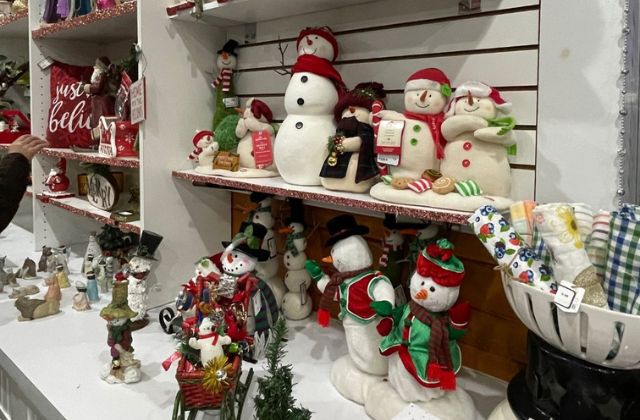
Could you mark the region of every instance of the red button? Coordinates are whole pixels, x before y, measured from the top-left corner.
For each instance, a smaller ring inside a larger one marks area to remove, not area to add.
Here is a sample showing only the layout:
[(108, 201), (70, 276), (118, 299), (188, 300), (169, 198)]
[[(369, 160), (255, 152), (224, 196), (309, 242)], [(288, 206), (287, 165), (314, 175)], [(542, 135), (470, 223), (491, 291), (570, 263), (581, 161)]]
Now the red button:
[(465, 168), (470, 166), (470, 161), (467, 159), (463, 160), (462, 163), (463, 167), (465, 167)]
[(465, 142), (463, 145), (464, 150), (468, 151), (469, 150), (472, 148), (472, 143), (470, 142)]

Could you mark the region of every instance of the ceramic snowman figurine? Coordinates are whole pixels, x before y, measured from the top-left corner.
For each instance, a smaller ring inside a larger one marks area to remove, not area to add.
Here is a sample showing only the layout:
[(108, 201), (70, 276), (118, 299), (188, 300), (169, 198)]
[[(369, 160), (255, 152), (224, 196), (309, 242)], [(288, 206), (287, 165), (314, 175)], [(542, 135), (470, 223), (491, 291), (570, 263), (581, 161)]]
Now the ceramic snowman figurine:
[(371, 124), (371, 110), (375, 101), (380, 101), (386, 96), (382, 84), (374, 82), (358, 84), (353, 90), (342, 96), (334, 109), (334, 116), (337, 123), (336, 133), (329, 144), (331, 149), (330, 153), (324, 163), (320, 174), (323, 187), (330, 190), (357, 192), (367, 192), (376, 183), (378, 172), (374, 155), (374, 133)]
[(311, 260), (308, 265), (314, 279), (321, 277), (316, 285), (323, 294), (318, 313), (318, 322), (324, 326), (328, 326), (330, 304), (337, 299), (340, 305), (340, 314), (345, 332), (348, 354), (337, 360), (332, 367), (331, 380), (336, 389), (346, 398), (362, 404), (368, 388), (373, 384), (382, 380), (388, 369), (387, 361), (377, 350), (381, 338), (377, 328), (384, 332), (387, 322), (379, 324), (380, 319), (371, 305), (375, 302), (386, 302), (391, 308), (394, 304), (394, 289), (388, 278), (378, 271), (372, 269), (372, 254), (363, 236), (369, 231), (366, 226), (358, 225), (352, 215), (340, 215), (329, 221), (327, 227), (331, 236), (325, 245), (331, 247), (331, 256), (322, 260), (332, 263), (337, 271), (330, 277), (318, 272), (318, 266), (314, 271)]
[[(447, 118), (442, 125), (442, 133), (447, 142), (445, 149), (445, 157), (442, 162), (441, 169), (443, 176), (452, 177), (457, 181), (456, 188), (457, 193), (464, 197), (470, 195), (484, 195), (509, 198), (511, 190), (511, 173), (508, 157), (507, 147), (515, 144), (515, 137), (512, 130), (516, 122), (506, 115), (511, 112), (511, 104), (505, 101), (497, 90), (481, 82), (471, 81), (464, 83), (456, 89), (454, 98), (447, 113)], [(469, 181), (473, 181), (477, 186), (469, 185)]]
[(215, 326), (209, 317), (203, 319), (199, 327), (198, 338), (192, 337), (189, 340), (189, 346), (200, 351), (200, 356), (202, 364), (205, 367), (211, 360), (224, 355), (223, 345), (231, 344), (232, 340), (229, 336), (218, 334), (215, 330)]
[(328, 154), (327, 149), (327, 139), (335, 133), (333, 110), (345, 88), (341, 77), (332, 64), (338, 54), (338, 43), (329, 28), (308, 28), (301, 31), (296, 42), (298, 58), (292, 69), (292, 76), (285, 93), (284, 103), (287, 116), (278, 131), (274, 148), (275, 163), (282, 177), (287, 183), (299, 185), (320, 185), (319, 174), (323, 163)]
[[(406, 305), (393, 309), (387, 304), (374, 303), (376, 311), (381, 316), (393, 316), (394, 325), (390, 332), (379, 344), (380, 353), (389, 357), (389, 371), (388, 382), (378, 384), (370, 389), (366, 398), (365, 409), (374, 419), (390, 419), (409, 403), (415, 403), (438, 418), (457, 419), (474, 418), (473, 404), (465, 392), (456, 388), (455, 376), (461, 366), (461, 353), (456, 341), (464, 334), (469, 320), (470, 306), (466, 303), (457, 303), (460, 285), (464, 275), (464, 265), (453, 254), (453, 246), (447, 239), (441, 239), (424, 249), (419, 257), (417, 267), (410, 281), (410, 300)], [(431, 402), (439, 399), (443, 401)]]
[(63, 198), (72, 197), (75, 195), (68, 191), (70, 186), (70, 181), (66, 174), (66, 158), (60, 158), (55, 168), (52, 168), (44, 183), (47, 188), (42, 193), (43, 195), (55, 198)]
[(267, 284), (274, 294), (278, 308), (281, 308), (284, 295), (286, 292), (286, 288), (282, 278), (278, 276), (279, 264), (279, 258), (277, 252), (276, 240), (273, 228), (275, 222), (272, 212), (272, 199), (270, 195), (262, 193), (254, 192), (250, 195), (250, 200), (257, 204), (257, 208), (251, 212), (250, 222), (259, 224), (265, 227), (266, 233), (261, 248), (269, 252), (269, 257), (266, 261), (258, 263), (256, 267), (257, 276)]
[(148, 304), (147, 278), (151, 271), (152, 265), (154, 260), (153, 256), (163, 239), (163, 237), (150, 231), (144, 230), (141, 235), (138, 247), (134, 255), (126, 266), (124, 275), (128, 282), (128, 296), (129, 304), (137, 315), (131, 319), (132, 323), (132, 329), (136, 330), (145, 326), (148, 324), (147, 312)]
[(304, 222), (304, 212), (301, 200), (291, 199), (291, 217), (284, 220), (285, 226), (278, 232), (287, 234), (285, 242), (285, 251), (283, 259), (287, 271), (285, 275), (284, 282), (288, 290), (284, 297), (283, 304), (283, 313), (287, 319), (300, 320), (309, 316), (312, 310), (312, 303), (311, 298), (307, 291), (311, 283), (311, 278), (305, 267), (307, 256), (305, 252), (307, 245), (307, 240), (304, 234), (305, 225)]
[(216, 78), (212, 81), (211, 86), (215, 89), (216, 95), (216, 102), (212, 128), (214, 132), (218, 125), (226, 116), (236, 114), (235, 108), (239, 105), (237, 97), (234, 92), (233, 83), (233, 72), (237, 66), (237, 54), (235, 50), (239, 45), (237, 41), (231, 39), (224, 44), (223, 48), (217, 51), (216, 64), (218, 71)]
[[(205, 130), (197, 131), (192, 139), (192, 143), (194, 148), (187, 158), (192, 161), (198, 166), (208, 166), (209, 168), (212, 166), (213, 156), (217, 148), (213, 148), (212, 145), (214, 141), (214, 137), (213, 132)], [(205, 149), (209, 152), (204, 155), (202, 161), (200, 157)]]

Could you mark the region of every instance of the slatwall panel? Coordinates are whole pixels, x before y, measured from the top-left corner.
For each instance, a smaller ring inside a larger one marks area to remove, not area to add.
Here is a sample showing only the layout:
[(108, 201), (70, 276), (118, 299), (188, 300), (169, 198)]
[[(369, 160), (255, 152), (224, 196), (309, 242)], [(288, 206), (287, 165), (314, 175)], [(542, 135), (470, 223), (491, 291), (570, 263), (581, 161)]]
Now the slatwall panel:
[[(461, 289), (461, 297), (472, 304), (472, 317), (471, 326), (461, 345), (464, 365), (506, 380), (511, 379), (522, 367), (526, 362), (526, 328), (517, 318), (511, 309), (504, 294), (499, 274), (493, 270), (495, 264), (480, 242), (472, 235), (448, 231), (443, 227), (440, 232), (456, 245), (456, 254), (463, 260), (467, 274)], [(325, 227), (328, 220), (341, 213), (337, 210), (305, 206), (305, 219), (307, 223), (308, 246), (306, 250), (307, 257), (318, 261), (324, 256), (328, 255), (328, 249), (323, 245), (329, 235)], [(354, 215), (359, 223), (368, 226), (371, 231), (365, 237), (373, 253), (375, 266), (382, 250), (381, 241), (383, 234), (382, 218), (362, 215)], [(232, 233), (236, 233), (247, 215), (242, 209), (253, 208), (246, 194), (233, 193)], [(275, 230), (282, 226), (282, 222), (289, 214), (289, 206), (280, 200), (274, 200), (273, 211), (275, 218)], [(321, 294), (313, 285), (310, 291), (316, 311)], [(276, 234), (278, 250), (281, 259), (283, 253), (285, 235)], [(337, 317), (339, 308), (336, 302), (331, 308), (332, 316)], [(410, 274), (406, 268), (403, 278), (408, 279)], [(281, 265), (281, 277), (286, 272)]]
[[(538, 1), (516, 0), (511, 1), (483, 0), (481, 12), (460, 15), (456, 2), (447, 0), (424, 1), (420, 0), (403, 0), (401, 11), (398, 3), (387, 0), (291, 18), (258, 23), (255, 29), (255, 38), (239, 49), (239, 70), (236, 76), (236, 90), (243, 105), (250, 97), (258, 97), (270, 106), (277, 122), (287, 117), (282, 99), (290, 77), (279, 74), (273, 70), (291, 66), (296, 59), (295, 38), (299, 30), (306, 26), (328, 25), (334, 30), (340, 47), (340, 54), (335, 65), (349, 88), (362, 81), (376, 80), (383, 83), (388, 92), (388, 109), (403, 110), (403, 89), (407, 77), (422, 67), (440, 67), (449, 77), (454, 87), (467, 80), (481, 80), (500, 89), (504, 97), (513, 103), (513, 115), (518, 123), (515, 132), (518, 145), (518, 154), (511, 157), (513, 184), (512, 195), (514, 199), (533, 198), (535, 191), (538, 44), (539, 8)], [(228, 36), (242, 41), (246, 33), (254, 31), (241, 27), (229, 29)], [(285, 50), (284, 56), (280, 52), (279, 47)]]

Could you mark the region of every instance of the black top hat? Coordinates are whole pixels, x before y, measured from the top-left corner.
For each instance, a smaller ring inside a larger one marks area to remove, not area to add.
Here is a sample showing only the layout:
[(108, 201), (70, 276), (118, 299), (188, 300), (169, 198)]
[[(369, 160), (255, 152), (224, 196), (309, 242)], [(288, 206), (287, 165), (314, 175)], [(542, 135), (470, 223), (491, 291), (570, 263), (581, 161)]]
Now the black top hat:
[(230, 39), (224, 44), (223, 48), (217, 51), (217, 54), (222, 54), (220, 53), (225, 52), (229, 54), (237, 57), (237, 52), (236, 54), (235, 49), (239, 46), (238, 42), (232, 39)]
[[(268, 250), (261, 249), (262, 242), (267, 233), (267, 230), (262, 224), (243, 222), (240, 228), (240, 231), (234, 239), (239, 238), (246, 238), (246, 241), (234, 247), (234, 249), (250, 256), (254, 257), (259, 261), (265, 261), (269, 259), (270, 255), (270, 251)], [(232, 242), (230, 241), (223, 241), (222, 244), (225, 248)]]
[(258, 203), (264, 200), (273, 196), (274, 195), (260, 192), (252, 192), (250, 195), (250, 201), (254, 203)]
[(325, 246), (329, 247), (341, 240), (354, 235), (363, 235), (369, 233), (369, 228), (362, 225), (358, 225), (354, 217), (345, 213), (344, 215), (340, 215), (328, 221), (327, 228), (331, 237), (325, 242)]
[(156, 260), (153, 256), (155, 252), (158, 248), (163, 239), (163, 237), (151, 231), (144, 230), (141, 234), (138, 247), (136, 251), (135, 255), (141, 257)]
[(304, 215), (304, 209), (302, 199), (292, 198), (288, 199), (290, 206), (291, 212), (291, 216), (284, 219), (284, 224), (287, 226), (293, 223), (299, 223), (305, 226)]

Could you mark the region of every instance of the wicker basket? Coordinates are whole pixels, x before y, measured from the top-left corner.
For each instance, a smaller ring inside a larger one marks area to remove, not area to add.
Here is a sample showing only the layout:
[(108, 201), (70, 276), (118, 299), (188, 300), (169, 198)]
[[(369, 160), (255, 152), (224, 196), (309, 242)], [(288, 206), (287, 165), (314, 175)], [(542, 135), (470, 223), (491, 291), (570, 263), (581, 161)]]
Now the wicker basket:
[(581, 305), (577, 313), (568, 313), (558, 309), (554, 303), (554, 295), (539, 290), (511, 278), (503, 272), (502, 281), (506, 296), (512, 308), (519, 318), (530, 330), (550, 344), (562, 351), (597, 365), (617, 369), (640, 369), (640, 316), (622, 313), (587, 305)]
[(176, 376), (182, 395), (184, 405), (189, 409), (197, 409), (204, 408), (211, 409), (221, 407), (223, 401), (226, 393), (233, 389), (236, 385), (237, 377), (241, 371), (241, 357), (236, 355), (232, 360), (233, 374), (230, 387), (217, 394), (211, 393), (204, 389), (203, 384), (204, 370), (197, 370), (190, 372), (185, 371), (186, 360), (184, 357), (180, 360), (177, 371)]

